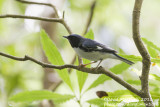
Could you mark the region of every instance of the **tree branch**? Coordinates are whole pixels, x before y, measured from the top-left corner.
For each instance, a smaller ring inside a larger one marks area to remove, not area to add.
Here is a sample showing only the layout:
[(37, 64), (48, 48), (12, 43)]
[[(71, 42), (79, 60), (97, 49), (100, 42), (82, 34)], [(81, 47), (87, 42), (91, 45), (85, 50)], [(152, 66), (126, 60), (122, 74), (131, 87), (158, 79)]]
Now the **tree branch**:
[(0, 18), (17, 18), (30, 19), (39, 20), (53, 22), (58, 22), (64, 25), (64, 26), (70, 35), (71, 33), (72, 35), (72, 32), (70, 28), (66, 22), (64, 18), (64, 11), (63, 13), (63, 17), (61, 18), (59, 17), (58, 12), (58, 11), (55, 6), (49, 3), (34, 2), (22, 0), (15, 0), (22, 3), (30, 4), (43, 5), (48, 6), (53, 8), (57, 17), (58, 18), (49, 18), (39, 17), (33, 16), (19, 15), (5, 14), (7, 15), (0, 15)]
[(35, 59), (29, 56), (25, 55), (25, 57), (17, 57), (10, 55), (9, 55), (5, 53), (0, 52), (0, 55), (14, 60), (21, 61), (25, 61), (29, 60), (45, 68), (52, 68), (62, 70), (60, 69), (70, 68), (78, 70), (84, 72), (94, 74), (104, 74), (110, 77), (120, 84), (126, 88), (139, 96), (141, 95), (141, 92), (128, 83), (123, 80), (119, 77), (113, 73), (104, 69), (103, 67), (99, 67), (98, 69), (96, 68), (89, 68), (77, 66), (70, 64), (62, 65), (58, 66), (60, 65), (54, 65), (42, 62)]
[(96, 0), (92, 3), (90, 10), (89, 16), (87, 21), (86, 26), (84, 30), (83, 34), (84, 36), (87, 32), (89, 28), (93, 18), (94, 11), (96, 4)]
[(146, 106), (147, 107), (154, 106), (153, 103), (152, 99), (149, 92), (149, 87), (148, 82), (150, 67), (151, 63), (150, 56), (141, 39), (139, 28), (139, 22), (140, 16), (140, 12), (143, 0), (135, 0), (135, 3), (133, 11), (133, 20), (132, 24), (133, 32), (133, 38), (138, 50), (140, 53), (143, 59), (142, 62), (143, 64), (141, 78), (141, 85), (142, 91), (141, 89), (142, 93), (141, 98), (148, 98), (148, 100), (144, 100), (144, 102)]
[(63, 18), (51, 18), (41, 17), (31, 16), (21, 15), (7, 14), (5, 15), (0, 15), (0, 18), (16, 18), (29, 19), (39, 20), (44, 21), (53, 22), (57, 22), (63, 24), (66, 29), (70, 35), (71, 33), (72, 35), (72, 32), (69, 27), (66, 23)]
[(44, 21), (53, 22), (57, 22), (63, 24), (62, 20), (63, 22), (63, 19), (61, 18), (53, 18), (41, 17), (31, 16), (21, 15), (7, 14), (5, 15), (0, 15), (0, 18), (16, 18), (29, 19), (39, 20)]
[[(22, 0), (15, 0), (22, 3), (30, 4), (43, 5), (48, 6), (53, 8), (57, 18), (60, 18), (59, 14), (58, 16), (58, 11), (55, 6), (49, 3), (48, 3), (34, 2)], [(63, 13), (60, 23), (62, 23), (65, 27), (70, 35), (71, 33), (72, 35), (72, 32), (70, 28), (65, 21), (64, 17), (65, 13), (63, 10)], [(46, 21), (45, 19), (44, 21)]]
[(16, 0), (16, 1), (27, 4), (31, 4), (42, 5), (48, 6), (54, 9), (56, 16), (58, 16), (58, 12), (55, 6), (49, 3), (45, 3), (37, 2), (30, 1), (20, 0)]

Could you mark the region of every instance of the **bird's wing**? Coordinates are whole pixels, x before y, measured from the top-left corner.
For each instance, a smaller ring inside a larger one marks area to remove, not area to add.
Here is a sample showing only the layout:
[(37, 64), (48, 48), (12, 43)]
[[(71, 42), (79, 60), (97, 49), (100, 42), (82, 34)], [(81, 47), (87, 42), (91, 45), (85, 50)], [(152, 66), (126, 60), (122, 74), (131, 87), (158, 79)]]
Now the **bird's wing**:
[(85, 39), (87, 40), (83, 41), (82, 46), (83, 48), (90, 49), (97, 49), (97, 46), (95, 42), (89, 39)]
[(116, 51), (115, 50), (105, 46), (105, 45), (99, 43), (93, 40), (88, 39), (86, 40), (82, 43), (82, 48), (86, 51), (99, 51), (112, 53), (116, 53)]

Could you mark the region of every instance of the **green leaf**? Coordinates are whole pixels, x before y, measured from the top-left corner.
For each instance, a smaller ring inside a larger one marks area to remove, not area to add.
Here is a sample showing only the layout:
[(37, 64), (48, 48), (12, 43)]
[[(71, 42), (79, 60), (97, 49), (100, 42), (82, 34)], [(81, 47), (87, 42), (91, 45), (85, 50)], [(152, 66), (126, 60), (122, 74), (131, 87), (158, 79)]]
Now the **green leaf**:
[[(130, 98), (140, 100), (141, 98), (132, 92), (128, 90), (116, 90), (118, 91), (111, 92), (107, 92), (108, 96), (109, 97), (104, 97), (104, 99), (116, 99), (117, 102), (124, 101), (122, 100), (127, 100), (128, 98), (132, 99)], [(117, 98), (118, 98), (118, 99), (117, 100)]]
[(156, 58), (151, 58), (151, 62), (158, 63), (160, 63), (160, 59)]
[[(141, 85), (141, 81), (139, 80), (127, 80), (127, 81), (129, 84), (138, 85), (140, 86)], [(159, 89), (158, 85), (157, 84), (157, 83), (150, 81), (149, 83), (149, 87), (150, 86), (154, 87), (154, 89)]]
[(93, 41), (94, 37), (94, 34), (91, 28), (85, 35), (85, 38), (92, 39)]
[(149, 74), (149, 78), (160, 81), (160, 77), (158, 75), (154, 74)]
[(5, 0), (0, 0), (0, 14), (2, 14), (3, 6), (5, 2)]
[(115, 67), (110, 68), (110, 71), (116, 74), (120, 74), (124, 71), (128, 69), (130, 66), (130, 65), (123, 62), (122, 63), (114, 66)]
[(86, 91), (90, 90), (90, 89), (94, 88), (99, 85), (103, 83), (107, 80), (111, 80), (111, 78), (103, 74), (99, 76), (89, 87)]
[(160, 99), (160, 93), (159, 92), (155, 92), (151, 91), (150, 93), (153, 99)]
[(83, 87), (86, 80), (88, 76), (88, 73), (83, 72), (79, 71), (75, 72), (77, 73), (78, 81), (80, 93), (81, 93)]
[[(82, 72), (77, 70), (76, 72), (78, 81), (79, 88), (80, 94), (82, 90), (85, 82), (88, 76), (88, 73)], [(82, 59), (84, 64), (90, 63), (90, 61), (86, 59)], [(77, 58), (75, 63), (78, 64), (78, 61)], [(89, 67), (90, 67), (90, 65), (86, 65)]]
[[(126, 90), (116, 90), (118, 91), (110, 92), (106, 92), (108, 93), (108, 97), (112, 97), (119, 96), (119, 97), (125, 95), (133, 95), (132, 91)], [(138, 95), (134, 94), (135, 96), (136, 96)]]
[(119, 55), (129, 60), (134, 61), (142, 61), (142, 57), (140, 56), (130, 55), (118, 54)]
[(140, 100), (141, 101), (136, 102), (132, 102), (126, 103), (122, 106), (124, 107), (145, 107), (145, 106), (144, 102)]
[[(88, 73), (83, 72), (79, 71), (75, 72), (77, 73), (78, 81), (80, 93), (81, 93), (83, 87), (86, 80), (88, 76)], [(85, 37), (90, 39), (94, 39), (94, 34), (92, 30), (89, 30), (85, 36)], [(83, 59), (83, 63), (85, 64), (90, 63), (90, 61), (86, 59)], [(92, 65), (87, 65), (87, 67), (90, 67)]]
[(8, 94), (9, 96), (17, 86), (18, 84), (19, 86), (19, 82), (21, 81), (19, 81), (21, 78), (21, 74), (20, 73), (14, 74), (14, 73), (11, 75), (10, 75), (3, 76), (8, 78), (5, 78), (5, 85), (6, 83), (5, 89), (7, 90), (5, 90)]
[(95, 99), (88, 100), (87, 102), (90, 104), (97, 105), (99, 107), (104, 107), (104, 103), (107, 101), (103, 101), (105, 100), (99, 98), (95, 98)]
[[(65, 64), (61, 56), (61, 55), (56, 46), (48, 36), (45, 32), (44, 30), (41, 30), (40, 34), (41, 36), (41, 41), (43, 48), (44, 51), (48, 59), (52, 64), (57, 65), (63, 65)], [(67, 69), (62, 69), (64, 70), (56, 70), (59, 72), (57, 72), (62, 80), (69, 86), (72, 91), (73, 91), (73, 90), (69, 76)]]
[(142, 38), (143, 42), (147, 45), (159, 51), (160, 51), (160, 47), (159, 47), (152, 42), (147, 40), (146, 38)]
[(36, 90), (32, 91), (28, 91), (22, 92), (12, 96), (9, 100), (11, 101), (18, 102), (30, 102), (34, 101), (47, 99), (48, 100), (54, 100), (55, 103), (61, 103), (66, 102), (66, 101), (74, 98), (76, 96), (70, 95), (63, 95), (56, 93), (50, 92), (52, 91), (42, 90)]
[(139, 80), (127, 80), (128, 83), (136, 85), (141, 85), (141, 81)]
[[(121, 56), (129, 60), (134, 61), (142, 61), (142, 57), (140, 56), (130, 55), (126, 55), (118, 54)], [(160, 59), (156, 58), (151, 58), (151, 62), (158, 63), (160, 63)]]
[(147, 46), (148, 51), (151, 57), (153, 58), (157, 58), (158, 54), (156, 50), (153, 48), (149, 46)]

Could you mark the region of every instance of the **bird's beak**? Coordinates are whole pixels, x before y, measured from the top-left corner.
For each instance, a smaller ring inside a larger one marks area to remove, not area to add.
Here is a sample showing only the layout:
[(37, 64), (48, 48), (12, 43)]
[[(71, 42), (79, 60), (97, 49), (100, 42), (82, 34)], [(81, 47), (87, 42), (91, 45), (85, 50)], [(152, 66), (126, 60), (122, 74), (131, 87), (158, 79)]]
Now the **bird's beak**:
[(68, 36), (63, 36), (63, 37), (68, 39)]

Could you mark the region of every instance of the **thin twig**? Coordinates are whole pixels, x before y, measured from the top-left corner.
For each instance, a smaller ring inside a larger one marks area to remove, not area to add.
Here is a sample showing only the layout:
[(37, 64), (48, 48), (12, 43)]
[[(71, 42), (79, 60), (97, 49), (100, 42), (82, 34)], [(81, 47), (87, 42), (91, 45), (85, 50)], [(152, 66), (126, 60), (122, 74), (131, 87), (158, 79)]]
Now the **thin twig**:
[(63, 19), (59, 18), (54, 18), (40, 17), (34, 16), (20, 15), (11, 14), (7, 14), (5, 15), (0, 15), (0, 18), (16, 18), (29, 19), (39, 20), (43, 21), (54, 22), (58, 22), (64, 24), (62, 23)]
[(142, 90), (140, 91), (142, 91), (141, 98), (146, 98), (149, 100), (143, 100), (146, 106), (147, 107), (154, 107), (153, 101), (151, 97), (149, 92), (149, 88), (148, 81), (150, 68), (151, 62), (150, 56), (141, 39), (139, 28), (139, 22), (140, 16), (140, 12), (143, 0), (135, 0), (135, 3), (133, 11), (133, 20), (132, 24), (134, 25), (132, 25), (133, 31), (133, 38), (138, 50), (140, 53), (143, 59), (142, 61), (143, 65), (142, 69), (141, 82), (141, 86)]
[(84, 30), (83, 34), (84, 36), (87, 32), (89, 28), (92, 21), (95, 8), (96, 4), (96, 0), (92, 3), (89, 16)]
[(31, 4), (42, 5), (48, 6), (54, 9), (55, 14), (59, 19), (58, 12), (55, 6), (49, 3), (45, 3), (37, 2), (30, 1), (20, 0), (16, 0), (16, 1), (27, 4)]
[(72, 35), (72, 32), (69, 27), (66, 23), (63, 18), (51, 18), (41, 17), (31, 16), (21, 15), (7, 14), (5, 15), (0, 15), (0, 18), (16, 18), (29, 19), (39, 20), (44, 21), (53, 22), (57, 22), (63, 24), (66, 29), (70, 35), (71, 33)]
[(61, 79), (58, 83), (54, 84), (51, 85), (48, 89), (54, 92), (55, 90), (56, 92), (56, 89), (62, 84), (60, 83), (64, 83), (63, 82)]
[(141, 94), (141, 92), (128, 83), (123, 80), (119, 77), (113, 73), (104, 69), (103, 67), (99, 67), (98, 69), (96, 68), (89, 68), (77, 66), (71, 64), (61, 65), (54, 65), (42, 62), (35, 59), (29, 56), (25, 55), (25, 57), (17, 57), (10, 55), (9, 55), (5, 53), (0, 52), (0, 55), (14, 60), (21, 61), (25, 61), (29, 60), (45, 68), (52, 68), (61, 70), (62, 69), (71, 68), (84, 72), (94, 74), (104, 74), (110, 77), (126, 88), (136, 94), (139, 95)]
[(56, 16), (59, 18), (48, 18), (44, 17), (46, 18), (42, 17), (31, 16), (21, 15), (11, 15), (13, 14), (0, 15), (0, 18), (17, 18), (30, 19), (39, 20), (51, 22), (58, 22), (64, 25), (64, 26), (70, 35), (71, 33), (72, 35), (72, 32), (70, 28), (66, 22), (64, 18), (64, 11), (63, 13), (63, 17), (61, 18), (59, 17), (58, 12), (55, 6), (49, 3), (43, 3), (37, 2), (33, 2), (21, 0), (16, 0), (16, 1), (28, 4), (32, 4), (43, 5), (49, 6), (53, 8), (56, 14)]
[(65, 12), (63, 12), (63, 18), (62, 23), (65, 27), (67, 30), (69, 34), (73, 34), (73, 33), (70, 28), (66, 22), (64, 18), (65, 14), (64, 16)]
[[(49, 3), (48, 3), (34, 2), (22, 0), (15, 0), (22, 3), (30, 4), (43, 5), (51, 7), (54, 9), (56, 16), (56, 17), (61, 19), (60, 23), (64, 25), (64, 26), (70, 35), (71, 33), (72, 35), (72, 32), (70, 28), (66, 22), (64, 18), (64, 11), (63, 13), (63, 17), (61, 18), (59, 17), (58, 12), (58, 11), (55, 6)], [(42, 21), (47, 21), (45, 20), (44, 20)], [(50, 18), (49, 17), (49, 19), (50, 19)]]

